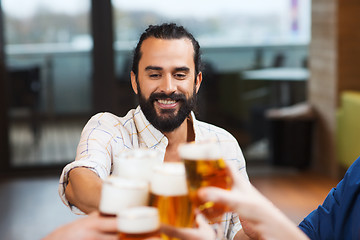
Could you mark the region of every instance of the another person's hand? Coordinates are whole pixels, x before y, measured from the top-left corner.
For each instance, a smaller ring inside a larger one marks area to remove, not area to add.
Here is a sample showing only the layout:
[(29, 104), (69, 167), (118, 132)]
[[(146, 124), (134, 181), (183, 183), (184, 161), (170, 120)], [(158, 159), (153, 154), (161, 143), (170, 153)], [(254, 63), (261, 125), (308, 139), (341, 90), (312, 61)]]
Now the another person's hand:
[(215, 240), (216, 236), (215, 232), (212, 227), (208, 224), (202, 215), (198, 214), (196, 217), (196, 222), (198, 226), (198, 228), (178, 228), (167, 225), (162, 225), (161, 228), (161, 232), (165, 234), (170, 237), (173, 237), (184, 240)]
[(42, 240), (86, 240), (117, 240), (117, 226), (116, 217), (102, 217), (98, 212), (94, 212), (90, 214), (90, 215), (80, 219), (75, 220), (75, 221), (58, 228), (48, 235)]
[(308, 239), (306, 235), (263, 195), (254, 187), (248, 182), (234, 174), (234, 169), (231, 169), (234, 182), (234, 184), (231, 191), (224, 190), (219, 188), (211, 187), (201, 188), (198, 193), (199, 197), (205, 201), (210, 201), (228, 206), (233, 211), (237, 213), (242, 223), (244, 232), (252, 239), (272, 239), (285, 240), (290, 239), (297, 240)]

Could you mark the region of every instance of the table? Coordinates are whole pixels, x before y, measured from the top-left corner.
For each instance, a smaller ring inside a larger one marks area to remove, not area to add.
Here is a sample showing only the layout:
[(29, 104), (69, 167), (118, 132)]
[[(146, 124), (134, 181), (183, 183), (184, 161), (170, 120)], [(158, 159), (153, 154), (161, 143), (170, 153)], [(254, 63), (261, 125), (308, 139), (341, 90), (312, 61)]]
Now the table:
[(280, 91), (280, 104), (283, 106), (288, 106), (292, 103), (290, 102), (291, 97), (290, 84), (293, 82), (302, 82), (307, 81), (309, 77), (309, 73), (308, 69), (304, 68), (286, 68), (280, 67), (282, 68), (267, 68), (255, 70), (248, 70), (241, 73), (243, 80), (255, 80), (270, 81), (274, 81), (275, 83), (279, 83)]

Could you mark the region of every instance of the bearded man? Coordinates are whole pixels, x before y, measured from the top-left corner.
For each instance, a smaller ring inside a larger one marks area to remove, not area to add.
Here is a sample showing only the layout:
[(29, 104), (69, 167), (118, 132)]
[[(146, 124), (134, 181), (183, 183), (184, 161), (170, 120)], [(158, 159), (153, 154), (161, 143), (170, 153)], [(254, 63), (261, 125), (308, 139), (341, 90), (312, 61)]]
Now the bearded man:
[[(102, 180), (112, 173), (112, 167), (119, 159), (119, 154), (129, 149), (148, 148), (158, 151), (163, 157), (164, 162), (180, 161), (177, 151), (179, 145), (184, 142), (199, 141), (211, 138), (216, 140), (221, 149), (224, 160), (236, 163), (240, 174), (247, 178), (244, 158), (236, 139), (224, 129), (196, 120), (193, 110), (196, 103), (196, 96), (202, 81), (200, 46), (194, 37), (184, 27), (171, 23), (161, 25), (149, 26), (141, 36), (134, 51), (131, 78), (132, 87), (139, 99), (139, 106), (129, 111), (125, 117), (119, 117), (110, 113), (99, 113), (92, 117), (84, 128), (78, 147), (75, 161), (69, 164), (64, 168), (60, 180), (59, 193), (63, 202), (75, 212), (89, 213), (98, 209), (101, 192)], [(225, 234), (231, 240), (241, 227), (238, 217), (234, 214), (227, 213), (224, 220)]]

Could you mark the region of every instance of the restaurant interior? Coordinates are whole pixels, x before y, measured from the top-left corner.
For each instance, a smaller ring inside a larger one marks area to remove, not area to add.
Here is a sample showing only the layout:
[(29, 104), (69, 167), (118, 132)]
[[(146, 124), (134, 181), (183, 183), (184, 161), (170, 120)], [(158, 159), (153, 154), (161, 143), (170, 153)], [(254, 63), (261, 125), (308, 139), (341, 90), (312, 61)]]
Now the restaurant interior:
[(323, 201), (330, 189), (335, 187), (347, 169), (360, 154), (360, 72), (358, 56), (360, 56), (360, 31), (357, 31), (360, 21), (360, 2), (355, 0), (276, 0), (271, 8), (262, 1), (254, 1), (247, 9), (245, 1), (220, 1), (211, 2), (190, 1), (177, 13), (170, 7), (174, 4), (156, 1), (150, 6), (139, 0), (135, 0), (130, 4), (125, 0), (101, 0), (62, 1), (62, 7), (52, 1), (28, 1), (0, 0), (0, 202), (2, 217), (0, 225), (1, 239), (13, 240), (40, 239), (58, 227), (81, 217), (70, 212), (58, 196), (58, 181), (63, 167), (74, 159), (82, 129), (91, 116), (99, 112), (111, 112), (121, 117), (137, 105), (137, 99), (131, 88), (129, 72), (133, 48), (139, 35), (148, 25), (171, 21), (184, 25), (200, 42), (204, 65), (204, 79), (198, 95), (197, 118), (225, 129), (237, 139), (245, 158), (250, 182), (297, 224)]

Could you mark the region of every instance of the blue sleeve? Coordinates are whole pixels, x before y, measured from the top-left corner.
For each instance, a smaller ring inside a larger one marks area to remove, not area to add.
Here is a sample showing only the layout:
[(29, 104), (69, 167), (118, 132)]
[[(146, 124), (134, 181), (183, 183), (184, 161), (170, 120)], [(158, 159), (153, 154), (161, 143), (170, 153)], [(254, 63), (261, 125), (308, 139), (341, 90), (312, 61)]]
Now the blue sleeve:
[(336, 188), (333, 188), (327, 196), (323, 204), (319, 206), (316, 210), (312, 211), (299, 225), (300, 229), (306, 234), (307, 234), (310, 239), (332, 239), (333, 234), (332, 230), (335, 223), (335, 213), (339, 207), (338, 200), (342, 185), (341, 181)]
[(360, 158), (358, 158), (347, 171), (344, 177), (337, 186), (330, 191), (322, 205), (312, 212), (300, 223), (299, 228), (311, 239), (359, 239), (360, 231), (360, 215), (358, 211), (360, 208)]

